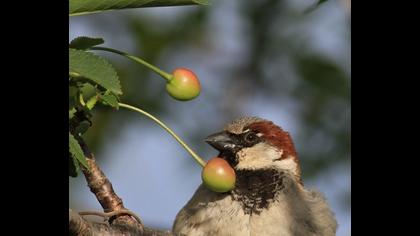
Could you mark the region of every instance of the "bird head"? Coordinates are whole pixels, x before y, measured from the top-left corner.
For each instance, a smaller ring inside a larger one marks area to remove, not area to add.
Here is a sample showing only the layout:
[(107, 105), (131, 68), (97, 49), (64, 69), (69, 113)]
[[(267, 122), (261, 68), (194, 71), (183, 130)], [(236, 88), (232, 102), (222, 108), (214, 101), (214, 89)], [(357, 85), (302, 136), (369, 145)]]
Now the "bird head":
[(223, 158), (236, 170), (245, 170), (249, 171), (256, 170), (261, 171), (266, 169), (269, 170), (275, 169), (281, 171), (286, 171), (296, 176), (301, 184), (300, 171), (300, 165), (290, 134), (270, 121), (256, 117), (244, 117), (235, 120), (227, 125), (223, 131), (208, 136), (205, 141), (220, 152), (219, 156)]

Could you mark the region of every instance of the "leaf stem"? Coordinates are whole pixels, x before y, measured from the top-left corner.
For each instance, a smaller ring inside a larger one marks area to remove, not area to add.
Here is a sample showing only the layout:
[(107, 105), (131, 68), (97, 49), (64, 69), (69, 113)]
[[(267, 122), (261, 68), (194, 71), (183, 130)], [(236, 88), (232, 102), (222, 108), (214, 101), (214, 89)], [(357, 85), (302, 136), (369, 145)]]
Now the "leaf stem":
[(115, 49), (103, 47), (93, 47), (89, 49), (92, 50), (98, 50), (110, 52), (118, 54), (128, 58), (136, 62), (145, 66), (161, 76), (168, 81), (169, 81), (172, 79), (172, 75), (168, 73), (147, 62), (140, 58)]
[(79, 89), (78, 93), (79, 101), (82, 106), (85, 106), (86, 104), (84, 101), (83, 95), (81, 91)]
[(189, 147), (186, 143), (177, 136), (175, 132), (171, 130), (171, 129), (158, 119), (145, 111), (133, 106), (126, 104), (122, 103), (118, 103), (120, 107), (123, 107), (130, 110), (141, 113), (151, 119), (157, 123), (170, 134), (183, 146), (196, 161), (200, 166), (204, 167), (206, 163), (203, 159), (190, 148)]
[(69, 72), (69, 76), (75, 78), (82, 78), (82, 77), (79, 73), (73, 72)]
[(112, 9), (108, 10), (101, 10), (91, 11), (79, 12), (73, 13), (69, 13), (69, 17), (76, 16), (84, 15), (88, 14), (92, 14), (97, 13), (106, 12), (112, 10)]

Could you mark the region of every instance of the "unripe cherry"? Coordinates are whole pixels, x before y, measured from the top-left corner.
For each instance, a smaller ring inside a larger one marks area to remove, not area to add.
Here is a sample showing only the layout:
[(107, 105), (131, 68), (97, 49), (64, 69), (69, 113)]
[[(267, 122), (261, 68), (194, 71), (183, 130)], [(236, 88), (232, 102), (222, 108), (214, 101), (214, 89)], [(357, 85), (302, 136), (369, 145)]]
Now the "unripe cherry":
[(207, 163), (204, 167), (202, 171), (202, 179), (205, 186), (211, 190), (217, 192), (221, 193), (229, 191), (233, 189), (235, 185), (236, 180), (236, 176), (235, 172), (228, 162), (223, 159), (218, 157), (215, 157), (210, 160)]
[(186, 68), (178, 68), (173, 71), (172, 76), (168, 81), (166, 85), (166, 89), (170, 96), (171, 96), (175, 99), (179, 100), (184, 101), (190, 100), (196, 97), (200, 94), (201, 87), (197, 76), (190, 70)]

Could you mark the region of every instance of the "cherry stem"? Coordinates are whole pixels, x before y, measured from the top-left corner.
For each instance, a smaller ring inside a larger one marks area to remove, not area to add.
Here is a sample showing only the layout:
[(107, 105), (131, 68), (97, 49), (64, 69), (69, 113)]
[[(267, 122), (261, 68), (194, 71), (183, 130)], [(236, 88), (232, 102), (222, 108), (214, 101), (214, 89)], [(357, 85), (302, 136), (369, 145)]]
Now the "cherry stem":
[(130, 110), (141, 113), (154, 121), (158, 124), (176, 139), (189, 153), (201, 167), (204, 167), (206, 163), (203, 159), (190, 148), (189, 147), (186, 143), (179, 138), (179, 136), (166, 125), (158, 119), (152, 115), (145, 111), (136, 107), (126, 104), (122, 103), (118, 103), (120, 107), (123, 107)]
[(79, 101), (82, 106), (85, 106), (86, 104), (84, 100), (82, 92), (79, 90), (78, 93)]
[(110, 52), (118, 54), (128, 58), (140, 64), (145, 66), (161, 76), (168, 81), (170, 81), (171, 80), (173, 76), (171, 74), (167, 73), (164, 71), (151, 64), (140, 58), (115, 49), (103, 47), (93, 47), (89, 49), (92, 50), (98, 50)]

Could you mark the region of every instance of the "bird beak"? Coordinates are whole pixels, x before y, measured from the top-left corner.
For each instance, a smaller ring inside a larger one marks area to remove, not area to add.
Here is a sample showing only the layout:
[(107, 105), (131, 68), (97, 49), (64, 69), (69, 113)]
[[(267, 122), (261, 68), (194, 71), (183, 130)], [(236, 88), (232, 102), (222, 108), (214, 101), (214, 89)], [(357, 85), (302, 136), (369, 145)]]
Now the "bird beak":
[(213, 147), (221, 152), (225, 152), (227, 151), (233, 153), (237, 150), (238, 146), (236, 141), (234, 137), (228, 133), (224, 131), (222, 132), (216, 133), (209, 136), (204, 140)]

